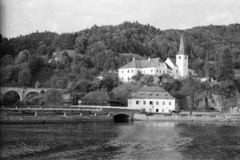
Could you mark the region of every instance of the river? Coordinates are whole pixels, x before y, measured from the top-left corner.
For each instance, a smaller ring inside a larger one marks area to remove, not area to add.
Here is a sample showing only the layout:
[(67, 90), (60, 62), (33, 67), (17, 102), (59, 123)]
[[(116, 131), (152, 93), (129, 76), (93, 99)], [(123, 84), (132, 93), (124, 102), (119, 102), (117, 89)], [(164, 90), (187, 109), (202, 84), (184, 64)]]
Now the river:
[(135, 121), (133, 122), (120, 123), (112, 122), (98, 122), (76, 123), (52, 124), (35, 124), (1, 125), (1, 159), (22, 159), (26, 160), (43, 159), (94, 159), (102, 160), (109, 159), (167, 159), (171, 160), (178, 159), (188, 160), (197, 159), (240, 159), (240, 124), (214, 123), (198, 123), (192, 122), (188, 123)]

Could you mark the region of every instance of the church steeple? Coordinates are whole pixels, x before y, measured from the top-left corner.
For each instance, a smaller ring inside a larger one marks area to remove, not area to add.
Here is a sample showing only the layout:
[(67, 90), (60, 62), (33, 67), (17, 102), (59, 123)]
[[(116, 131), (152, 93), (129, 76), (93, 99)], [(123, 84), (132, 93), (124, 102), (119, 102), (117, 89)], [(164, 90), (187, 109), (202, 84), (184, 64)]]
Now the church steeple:
[(177, 55), (185, 55), (184, 42), (184, 38), (182, 33), (181, 36), (180, 40), (179, 53), (178, 51)]

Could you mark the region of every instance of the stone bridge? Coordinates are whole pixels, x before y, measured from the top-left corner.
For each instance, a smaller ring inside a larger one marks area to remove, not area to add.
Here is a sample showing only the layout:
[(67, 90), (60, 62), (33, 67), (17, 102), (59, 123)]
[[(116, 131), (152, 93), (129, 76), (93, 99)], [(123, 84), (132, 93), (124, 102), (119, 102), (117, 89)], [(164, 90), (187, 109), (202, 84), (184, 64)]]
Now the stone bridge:
[(16, 92), (19, 96), (20, 97), (20, 101), (21, 101), (31, 93), (36, 93), (40, 94), (42, 90), (43, 91), (47, 91), (48, 89), (52, 89), (50, 88), (29, 88), (13, 87), (0, 87), (0, 94), (1, 102), (4, 98), (5, 94), (12, 91)]
[(132, 120), (133, 116), (135, 113), (139, 113), (140, 112), (139, 110), (127, 109), (120, 109), (123, 111), (120, 111), (116, 109), (115, 113), (114, 111), (112, 111), (112, 115), (115, 121), (121, 121), (128, 120)]

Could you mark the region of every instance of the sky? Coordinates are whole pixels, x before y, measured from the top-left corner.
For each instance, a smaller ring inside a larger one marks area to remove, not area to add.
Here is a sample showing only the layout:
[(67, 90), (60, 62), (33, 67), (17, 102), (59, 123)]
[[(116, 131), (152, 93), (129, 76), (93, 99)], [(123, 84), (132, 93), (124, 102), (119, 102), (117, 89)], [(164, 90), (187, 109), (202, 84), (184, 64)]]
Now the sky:
[(185, 29), (198, 26), (215, 25), (224, 25), (240, 23), (240, 0), (0, 0), (1, 5), (0, 20), (0, 33), (5, 37), (10, 38), (35, 32), (38, 30), (39, 32), (48, 31), (60, 33), (67, 33), (76, 32), (87, 28), (91, 28), (95, 23), (97, 26), (106, 25), (117, 25), (122, 23), (125, 21), (135, 22), (137, 21), (142, 24), (149, 24), (162, 30), (169, 29)]

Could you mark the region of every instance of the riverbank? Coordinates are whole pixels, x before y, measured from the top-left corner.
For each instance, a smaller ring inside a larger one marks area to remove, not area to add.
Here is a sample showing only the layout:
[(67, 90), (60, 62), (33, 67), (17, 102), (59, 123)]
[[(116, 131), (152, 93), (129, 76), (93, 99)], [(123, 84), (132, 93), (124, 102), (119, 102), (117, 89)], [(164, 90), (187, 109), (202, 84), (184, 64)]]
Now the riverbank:
[(142, 121), (178, 121), (197, 122), (239, 122), (240, 124), (240, 115), (236, 115), (226, 114), (227, 115), (221, 114), (195, 114), (191, 115), (187, 114), (140, 114), (136, 113), (133, 117), (133, 120)]
[(141, 113), (135, 110), (130, 110), (115, 108), (103, 108), (97, 111), (88, 111), (76, 109), (60, 109), (62, 110), (56, 109), (57, 110), (51, 109), (42, 109), (38, 108), (32, 109), (9, 109), (3, 108), (5, 109), (1, 109), (1, 113), (0, 124), (6, 124), (37, 123), (70, 123), (89, 122), (110, 121), (114, 121), (114, 115), (119, 114), (124, 117), (120, 117), (118, 118), (130, 119), (134, 121), (157, 121), (190, 122), (235, 122), (240, 123), (240, 114), (229, 114), (225, 113), (225, 114), (217, 112), (193, 112), (193, 115), (189, 115), (189, 112), (182, 112), (177, 114), (173, 113), (164, 114), (162, 113), (156, 114), (151, 113), (145, 114), (147, 113)]

